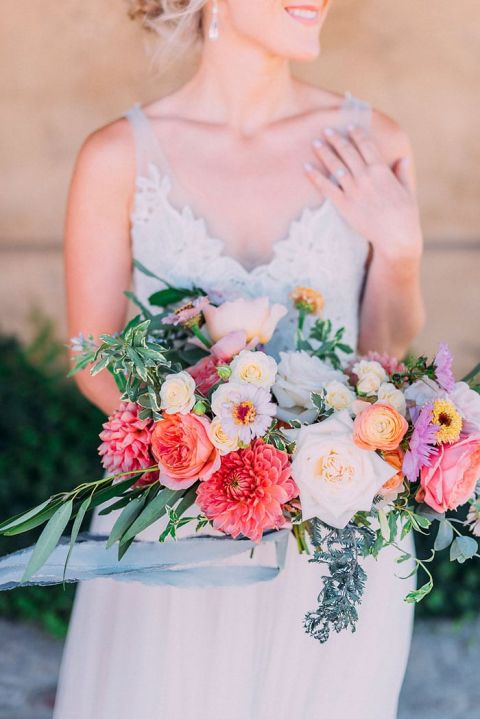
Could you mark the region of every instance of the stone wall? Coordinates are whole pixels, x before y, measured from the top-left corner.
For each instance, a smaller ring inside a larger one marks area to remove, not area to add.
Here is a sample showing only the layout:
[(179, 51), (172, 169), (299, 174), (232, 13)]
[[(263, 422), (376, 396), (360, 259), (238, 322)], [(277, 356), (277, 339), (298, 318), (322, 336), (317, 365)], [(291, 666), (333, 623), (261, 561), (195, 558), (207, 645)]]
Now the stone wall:
[[(192, 71), (187, 61), (165, 76), (153, 70), (145, 52), (145, 37), (134, 23), (128, 21), (123, 0), (68, 0), (18, 0), (3, 7), (0, 28), (1, 105), (0, 122), (2, 181), (0, 200), (0, 328), (28, 336), (32, 329), (27, 319), (35, 307), (57, 320), (60, 334), (64, 333), (61, 246), (65, 200), (74, 159), (82, 140), (89, 132), (119, 115), (138, 100), (145, 101), (169, 91)], [(480, 145), (477, 125), (480, 114), (478, 71), (480, 64), (480, 4), (475, 0), (335, 0), (323, 36), (323, 53), (318, 62), (294, 69), (302, 77), (341, 91), (348, 89), (398, 119), (410, 134), (417, 159), (420, 204), (428, 244), (424, 265), (424, 282), (429, 312), (429, 324), (418, 344), (431, 351), (440, 338), (448, 340), (459, 355), (459, 370), (463, 370), (480, 355), (477, 318), (478, 294), (476, 283), (480, 268), (480, 204), (478, 200)]]

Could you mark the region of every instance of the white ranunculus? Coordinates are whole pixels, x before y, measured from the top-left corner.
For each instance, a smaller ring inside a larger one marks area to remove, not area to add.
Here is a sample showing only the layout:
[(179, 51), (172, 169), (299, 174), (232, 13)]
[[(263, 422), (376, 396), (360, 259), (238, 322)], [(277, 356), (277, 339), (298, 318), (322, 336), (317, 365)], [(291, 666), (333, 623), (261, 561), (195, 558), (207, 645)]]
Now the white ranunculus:
[(195, 403), (195, 382), (189, 373), (184, 371), (168, 376), (162, 385), (160, 392), (161, 404), (161, 409), (168, 414), (180, 413), (181, 414), (188, 414), (192, 409)]
[(377, 396), (379, 402), (390, 405), (399, 412), (402, 416), (406, 417), (406, 401), (403, 392), (395, 387), (392, 383), (381, 383)]
[(466, 382), (457, 382), (449, 396), (452, 401), (460, 413), (464, 421), (463, 427), (468, 433), (480, 431), (480, 395), (469, 387)]
[(347, 383), (349, 379), (342, 372), (334, 369), (316, 357), (311, 356), (304, 351), (280, 352), (281, 359), (277, 371), (277, 377), (272, 389), (278, 403), (277, 416), (281, 419), (288, 421), (292, 419), (299, 419), (303, 421), (312, 421), (316, 415), (311, 397), (312, 393), (318, 393), (330, 382), (335, 380), (340, 382)]
[(322, 422), (300, 428), (297, 435), (297, 442), (292, 464), (292, 476), (299, 488), (302, 507), (302, 515), (304, 520), (317, 517), (330, 526), (343, 529), (358, 511), (370, 511), (375, 496), (383, 485), (396, 474), (396, 470), (386, 462), (374, 451), (358, 448), (353, 441), (353, 421), (346, 410), (334, 414)]
[(275, 381), (277, 370), (277, 364), (274, 358), (261, 351), (243, 350), (234, 358), (230, 365), (232, 373), (231, 380), (241, 382), (252, 384), (269, 390)]
[(227, 435), (223, 429), (220, 417), (214, 417), (214, 418), (208, 427), (208, 432), (210, 440), (215, 447), (219, 450), (221, 455), (224, 455), (237, 450), (239, 447), (239, 440), (238, 436), (234, 437)]
[(325, 390), (326, 392), (325, 397), (325, 401), (327, 405), (337, 411), (340, 411), (346, 409), (350, 410), (353, 402), (356, 398), (355, 393), (343, 382), (337, 380), (333, 380), (326, 385)]

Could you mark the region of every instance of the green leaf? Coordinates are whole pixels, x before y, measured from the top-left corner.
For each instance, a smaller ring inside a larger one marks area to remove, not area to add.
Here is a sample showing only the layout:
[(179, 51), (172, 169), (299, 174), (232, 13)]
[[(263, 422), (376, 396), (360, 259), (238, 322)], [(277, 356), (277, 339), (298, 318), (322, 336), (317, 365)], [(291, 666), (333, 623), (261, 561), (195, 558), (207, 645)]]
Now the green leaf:
[(399, 564), (407, 561), (411, 559), (412, 555), (410, 554), (403, 554), (397, 558), (396, 561)]
[(95, 507), (109, 500), (123, 495), (124, 491), (130, 488), (132, 484), (136, 481), (141, 474), (141, 472), (139, 472), (122, 481), (114, 483), (95, 493), (92, 499), (92, 507)]
[(139, 299), (133, 292), (129, 291), (124, 291), (124, 295), (129, 299), (137, 306), (141, 309), (144, 316), (149, 319), (153, 317), (151, 313), (143, 303)]
[(423, 600), (425, 596), (429, 594), (433, 588), (433, 583), (431, 579), (428, 582), (417, 590), (410, 592), (405, 598), (406, 603), (417, 603)]
[(144, 266), (139, 260), (135, 259), (133, 259), (133, 265), (140, 271), (147, 276), (153, 278), (157, 279), (162, 282), (162, 283), (167, 284), (164, 280)]
[(423, 529), (427, 529), (429, 528), (431, 524), (431, 520), (424, 516), (418, 514), (414, 514), (416, 515), (413, 515), (412, 520), (413, 524)]
[(60, 538), (71, 517), (74, 503), (70, 500), (59, 508), (51, 518), (43, 530), (35, 546), (22, 578), (21, 582), (28, 582), (33, 576), (45, 563), (57, 545)]
[(49, 520), (63, 503), (63, 500), (59, 499), (53, 502), (42, 511), (23, 523), (2, 532), (6, 536), (14, 536), (22, 534), (43, 524)]
[(149, 303), (154, 306), (166, 307), (172, 304), (178, 303), (185, 299), (198, 295), (198, 291), (181, 288), (168, 287), (168, 288), (156, 292), (148, 298)]
[(473, 537), (465, 536), (457, 536), (452, 543), (450, 550), (450, 560), (459, 562), (461, 564), (475, 556), (478, 550), (478, 542)]
[(69, 561), (83, 521), (86, 513), (90, 506), (92, 497), (88, 496), (81, 504), (74, 522), (72, 529), (69, 548), (65, 562), (64, 567), (64, 571), (63, 578), (65, 581), (65, 577)]
[(197, 493), (198, 483), (189, 488), (182, 498), (176, 510), (177, 517), (181, 517), (184, 513), (188, 509), (193, 505), (196, 499)]
[(107, 543), (107, 549), (111, 547), (115, 542), (120, 540), (123, 535), (129, 528), (137, 518), (141, 512), (145, 504), (145, 495), (142, 495), (131, 500), (122, 511), (114, 524), (109, 536)]
[(391, 537), (390, 527), (386, 513), (384, 509), (378, 509), (378, 515), (380, 526), (381, 535), (386, 542), (389, 542)]
[(0, 524), (0, 533), (2, 533), (6, 530), (16, 527), (23, 524), (43, 511), (52, 501), (52, 499), (48, 499), (39, 505), (24, 513), (17, 515), (13, 518), (11, 518)]
[(443, 550), (450, 546), (454, 537), (454, 532), (451, 524), (447, 521), (444, 520), (439, 522), (439, 526), (434, 545), (434, 549), (437, 551)]
[(182, 495), (182, 491), (177, 490), (163, 489), (159, 493), (144, 509), (139, 516), (123, 536), (120, 543), (123, 544), (133, 538), (142, 531), (159, 519), (165, 514), (167, 505), (173, 505)]

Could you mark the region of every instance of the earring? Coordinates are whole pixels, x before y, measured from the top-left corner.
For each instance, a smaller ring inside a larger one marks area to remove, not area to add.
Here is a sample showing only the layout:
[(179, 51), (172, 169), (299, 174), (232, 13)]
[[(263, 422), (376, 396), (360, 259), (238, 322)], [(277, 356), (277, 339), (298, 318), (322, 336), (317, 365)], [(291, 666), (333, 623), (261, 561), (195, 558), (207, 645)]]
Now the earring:
[(212, 7), (212, 15), (210, 25), (208, 31), (208, 38), (211, 40), (217, 40), (219, 36), (218, 10), (218, 0), (213, 0)]

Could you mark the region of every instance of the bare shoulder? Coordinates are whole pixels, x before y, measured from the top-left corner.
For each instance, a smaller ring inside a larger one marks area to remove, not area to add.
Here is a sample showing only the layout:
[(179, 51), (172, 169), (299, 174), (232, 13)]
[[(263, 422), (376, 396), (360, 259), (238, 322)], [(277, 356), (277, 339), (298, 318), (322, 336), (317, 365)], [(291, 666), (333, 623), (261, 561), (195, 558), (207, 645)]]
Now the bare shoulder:
[(130, 187), (135, 174), (135, 155), (130, 124), (126, 118), (119, 118), (101, 127), (89, 134), (83, 142), (77, 156), (75, 170), (75, 177), (82, 177), (86, 175), (98, 184), (107, 180), (117, 187), (123, 186)]
[(371, 128), (372, 134), (378, 145), (386, 162), (392, 164), (401, 158), (410, 157), (412, 153), (410, 140), (405, 130), (393, 119), (379, 110), (373, 109)]

